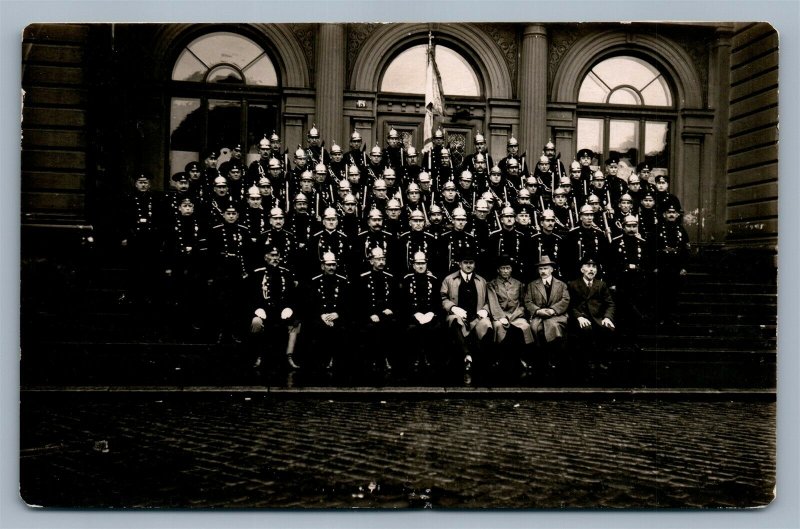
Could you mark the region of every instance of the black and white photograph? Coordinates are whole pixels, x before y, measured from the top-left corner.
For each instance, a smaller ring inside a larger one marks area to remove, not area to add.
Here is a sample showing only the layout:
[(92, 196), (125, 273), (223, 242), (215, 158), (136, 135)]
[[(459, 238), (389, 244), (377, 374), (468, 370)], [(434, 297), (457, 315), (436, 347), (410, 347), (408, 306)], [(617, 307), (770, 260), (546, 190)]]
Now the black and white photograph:
[(292, 23), (30, 23), (21, 37), (21, 195), (19, 407), (19, 494), (30, 509), (465, 510), (691, 510), (768, 508), (777, 496), (777, 427), (779, 34), (769, 22), (317, 22)]

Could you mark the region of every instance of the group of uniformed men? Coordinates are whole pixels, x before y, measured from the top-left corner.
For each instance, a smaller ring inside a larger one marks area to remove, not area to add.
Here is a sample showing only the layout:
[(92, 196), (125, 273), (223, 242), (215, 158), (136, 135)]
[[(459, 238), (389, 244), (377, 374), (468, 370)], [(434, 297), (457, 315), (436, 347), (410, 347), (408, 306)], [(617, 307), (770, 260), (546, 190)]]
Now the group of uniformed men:
[[(526, 367), (539, 357), (554, 361), (563, 354), (566, 334), (579, 349), (604, 349), (613, 330), (633, 341), (637, 328), (646, 318), (668, 324), (673, 316), (680, 277), (684, 274), (690, 241), (681, 223), (681, 205), (663, 174), (651, 179), (648, 163), (641, 163), (626, 180), (617, 175), (620, 160), (613, 155), (604, 161), (605, 171), (591, 165), (598, 154), (582, 148), (566, 170), (549, 141), (532, 167), (513, 136), (507, 142), (507, 156), (495, 163), (480, 132), (475, 135), (475, 150), (455, 167), (441, 128), (434, 133), (433, 146), (420, 157), (413, 147), (404, 147), (400, 134), (391, 128), (385, 146), (364, 150), (359, 132), (353, 131), (347, 152), (335, 143), (326, 149), (315, 126), (307, 134), (307, 145), (290, 154), (275, 133), (259, 141), (259, 158), (246, 167), (239, 144), (219, 166), (216, 151), (171, 177), (175, 189), (162, 196), (152, 191), (148, 175), (140, 174), (121, 214), (122, 244), (130, 249), (131, 277), (129, 296), (145, 296), (163, 274), (170, 279), (172, 295), (188, 325), (211, 327), (219, 341), (240, 340), (243, 321), (250, 321), (250, 338), (261, 336), (256, 364), (268, 353), (288, 356), (283, 362), (296, 369), (299, 364), (332, 368), (334, 364), (366, 362), (390, 370), (393, 363), (418, 366), (441, 360), (442, 345), (451, 345), (468, 371), (474, 361), (490, 363), (502, 360)], [(296, 352), (297, 337), (308, 343)]]

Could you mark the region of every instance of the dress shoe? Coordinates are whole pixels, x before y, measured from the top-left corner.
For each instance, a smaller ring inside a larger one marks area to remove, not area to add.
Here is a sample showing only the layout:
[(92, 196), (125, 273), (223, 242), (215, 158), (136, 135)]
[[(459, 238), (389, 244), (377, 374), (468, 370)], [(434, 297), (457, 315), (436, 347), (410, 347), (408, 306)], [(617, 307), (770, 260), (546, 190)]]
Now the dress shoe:
[(289, 354), (288, 356), (287, 354), (287, 366), (292, 369), (299, 369), (300, 367), (299, 365), (295, 363), (293, 359), (293, 355)]
[(466, 355), (464, 361), (464, 371), (466, 372), (470, 372), (472, 368), (472, 359), (470, 355)]

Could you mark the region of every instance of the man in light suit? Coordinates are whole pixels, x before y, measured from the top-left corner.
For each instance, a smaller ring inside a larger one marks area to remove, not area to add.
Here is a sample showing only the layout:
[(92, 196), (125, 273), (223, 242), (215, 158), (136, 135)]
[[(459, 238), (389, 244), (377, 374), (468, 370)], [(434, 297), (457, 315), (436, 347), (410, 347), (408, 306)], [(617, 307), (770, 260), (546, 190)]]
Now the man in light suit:
[(549, 255), (544, 255), (537, 265), (539, 278), (529, 283), (525, 291), (525, 306), (531, 316), (531, 329), (536, 341), (537, 347), (542, 354), (540, 360), (545, 360), (550, 367), (555, 367), (564, 348), (568, 318), (567, 312), (570, 304), (570, 294), (567, 284), (553, 276), (555, 263), (551, 259)]
[(458, 258), (459, 270), (445, 277), (440, 289), (443, 310), (447, 313), (446, 324), (463, 354), (464, 370), (467, 372), (471, 371), (474, 358), (480, 358), (481, 352), (485, 349), (484, 342), (489, 342), (493, 336), (487, 297), (487, 285), (485, 279), (474, 273), (475, 267), (475, 256), (473, 250), (469, 249), (464, 251)]
[[(596, 279), (597, 269), (597, 262), (593, 256), (587, 254), (581, 261), (581, 270), (582, 277), (569, 282), (570, 305), (569, 314), (573, 321), (574, 341), (575, 348), (573, 350), (585, 360), (587, 355), (593, 353), (603, 360), (610, 347), (615, 329), (614, 319), (615, 305), (608, 286), (604, 281)], [(595, 363), (590, 363), (591, 368)]]
[(527, 370), (528, 366), (525, 360), (527, 346), (534, 341), (528, 321), (525, 317), (524, 297), (524, 284), (512, 276), (513, 264), (510, 256), (504, 255), (498, 260), (497, 277), (488, 283), (488, 301), (492, 320), (497, 358), (509, 367), (514, 366)]

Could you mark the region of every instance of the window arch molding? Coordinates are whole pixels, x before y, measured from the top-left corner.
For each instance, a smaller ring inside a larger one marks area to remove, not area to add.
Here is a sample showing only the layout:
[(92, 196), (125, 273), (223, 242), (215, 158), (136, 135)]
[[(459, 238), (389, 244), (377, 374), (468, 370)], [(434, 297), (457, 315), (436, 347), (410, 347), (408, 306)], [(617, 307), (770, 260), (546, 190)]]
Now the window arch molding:
[[(446, 47), (461, 56), (465, 61), (477, 79), (478, 91), (478, 96), (451, 96), (456, 98), (469, 97), (477, 97), (483, 100), (486, 98), (486, 75), (479, 64), (477, 64), (474, 57), (467, 51), (463, 47), (459, 42), (452, 39), (445, 35), (434, 38), (434, 43), (438, 46)], [(417, 46), (423, 45), (427, 45), (428, 41), (427, 33), (424, 35), (417, 35), (413, 37), (396, 44), (389, 53), (390, 53), (386, 60), (382, 63), (380, 71), (376, 72), (377, 76), (377, 83), (376, 88), (380, 93), (380, 88), (384, 78), (389, 68), (396, 59), (405, 52)]]
[[(435, 42), (452, 48), (460, 53), (473, 67), (482, 87), (483, 99), (496, 98), (510, 99), (512, 95), (512, 86), (510, 74), (501, 52), (495, 43), (479, 28), (471, 23), (461, 25), (439, 25), (433, 29), (435, 35)], [(351, 89), (358, 91), (378, 92), (382, 76), (391, 61), (403, 50), (427, 40), (428, 31), (432, 29), (429, 23), (391, 25), (375, 32), (365, 40), (355, 61), (350, 81)]]
[(616, 31), (609, 31), (589, 35), (574, 45), (565, 55), (553, 79), (552, 90), (554, 102), (577, 102), (580, 85), (593, 66), (602, 60), (617, 55), (630, 55), (637, 56), (649, 62), (666, 74), (666, 77), (674, 91), (674, 108), (703, 108), (703, 94), (696, 88), (702, 85), (690, 57), (679, 45), (662, 36), (656, 38), (650, 35), (637, 34), (635, 41), (631, 42), (627, 33)]
[(194, 40), (206, 34), (221, 32), (227, 32), (239, 34), (252, 40), (266, 51), (276, 70), (279, 87), (310, 87), (309, 68), (306, 58), (296, 38), (286, 25), (268, 24), (249, 24), (245, 25), (229, 24), (169, 24), (160, 29), (154, 56), (166, 58), (161, 63), (160, 79), (171, 80), (172, 69), (181, 52)]

